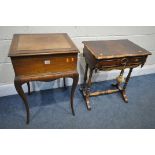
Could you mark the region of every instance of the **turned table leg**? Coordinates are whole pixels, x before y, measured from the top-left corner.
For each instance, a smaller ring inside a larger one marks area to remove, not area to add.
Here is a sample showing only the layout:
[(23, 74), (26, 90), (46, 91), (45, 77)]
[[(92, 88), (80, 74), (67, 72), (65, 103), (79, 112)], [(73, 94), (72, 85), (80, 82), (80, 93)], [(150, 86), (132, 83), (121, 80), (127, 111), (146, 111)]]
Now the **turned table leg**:
[(91, 110), (90, 101), (90, 93), (91, 79), (93, 71), (91, 68), (90, 70), (88, 82), (87, 81), (88, 66), (88, 65), (86, 62), (86, 65), (84, 77), (84, 81), (83, 85), (80, 90), (81, 90), (83, 96), (85, 100), (87, 109), (90, 110)]
[(124, 74), (124, 69), (122, 69), (120, 73), (120, 76)]
[(126, 93), (126, 88), (130, 78), (133, 68), (130, 68), (129, 72), (125, 81), (123, 88), (121, 92), (124, 100), (127, 104), (128, 100)]
[(86, 64), (85, 72), (84, 77), (83, 89), (84, 87), (85, 89), (87, 78), (88, 68), (88, 64)]
[(29, 114), (30, 116), (29, 111), (29, 107), (26, 97), (22, 88), (22, 83), (20, 81), (16, 80), (15, 79), (14, 84), (16, 89), (18, 93), (21, 97), (23, 99), (23, 103), (24, 103), (26, 109), (27, 117), (26, 123), (29, 124)]
[(63, 80), (64, 86), (66, 89), (66, 82), (64, 77)]
[(30, 84), (31, 83), (27, 82), (28, 90), (28, 95), (32, 94), (31, 93), (30, 88)]
[(85, 97), (86, 105), (88, 110), (91, 110), (90, 101), (90, 92), (91, 80), (93, 72), (93, 69), (90, 69), (90, 71), (88, 81), (85, 87), (85, 91), (84, 89), (85, 93)]
[(71, 90), (71, 96), (70, 100), (71, 106), (72, 114), (75, 115), (74, 108), (73, 101), (75, 90), (77, 86), (79, 78), (79, 74), (77, 73), (78, 74), (74, 74), (72, 78), (73, 80), (73, 82)]
[[(120, 93), (121, 92), (123, 99), (127, 104), (128, 102), (128, 98), (126, 94), (126, 88), (130, 78), (133, 68), (131, 68), (130, 67), (129, 72), (126, 79), (123, 87), (121, 87), (119, 83), (113, 84), (112, 85), (116, 87), (118, 90), (119, 88)], [(124, 71), (124, 70), (125, 69), (121, 70), (120, 76), (123, 75)]]
[[(85, 71), (84, 78), (84, 82), (80, 89), (85, 100), (86, 104), (88, 110), (91, 110), (89, 98), (89, 97), (88, 93), (89, 95), (88, 90), (89, 92), (88, 88), (89, 89), (87, 85), (87, 78), (88, 68), (88, 64), (86, 63)], [(89, 75), (89, 83), (91, 83), (91, 78)]]
[[(118, 81), (115, 85), (113, 82), (112, 86), (115, 86), (117, 89), (119, 86)], [(123, 76), (124, 72), (124, 69), (122, 69), (119, 76)]]

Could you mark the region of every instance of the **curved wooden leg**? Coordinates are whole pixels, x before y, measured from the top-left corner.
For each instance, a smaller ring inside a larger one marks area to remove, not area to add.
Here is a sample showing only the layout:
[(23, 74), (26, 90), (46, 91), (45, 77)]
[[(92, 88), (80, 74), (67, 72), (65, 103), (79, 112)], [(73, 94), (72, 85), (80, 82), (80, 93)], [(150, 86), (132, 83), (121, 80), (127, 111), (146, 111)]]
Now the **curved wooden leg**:
[(30, 84), (31, 83), (27, 82), (28, 90), (28, 95), (32, 94), (31, 93), (30, 88)]
[(75, 90), (77, 86), (79, 78), (79, 74), (78, 73), (76, 74), (71, 78), (73, 78), (73, 82), (71, 92), (71, 96), (70, 100), (71, 106), (72, 114), (75, 115), (73, 102), (73, 98), (74, 96)]
[(26, 97), (22, 88), (22, 85), (19, 81), (15, 80), (14, 83), (16, 89), (18, 93), (21, 97), (23, 99), (23, 103), (24, 103), (26, 109), (27, 117), (26, 123), (29, 124), (29, 107)]

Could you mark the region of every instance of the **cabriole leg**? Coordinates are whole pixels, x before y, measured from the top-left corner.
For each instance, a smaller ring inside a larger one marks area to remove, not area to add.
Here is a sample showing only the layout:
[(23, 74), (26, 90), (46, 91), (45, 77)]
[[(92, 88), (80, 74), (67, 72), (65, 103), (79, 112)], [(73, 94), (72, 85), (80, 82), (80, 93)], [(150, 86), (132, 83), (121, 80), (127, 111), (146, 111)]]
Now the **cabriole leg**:
[(18, 93), (22, 99), (26, 109), (27, 118), (26, 123), (29, 124), (29, 107), (26, 97), (22, 88), (22, 85), (20, 81), (15, 80), (14, 83), (16, 89)]
[(72, 78), (73, 80), (73, 82), (71, 90), (71, 96), (70, 100), (71, 106), (72, 114), (75, 115), (74, 108), (73, 101), (75, 90), (77, 86), (79, 78), (79, 74), (77, 73), (78, 74), (74, 74)]

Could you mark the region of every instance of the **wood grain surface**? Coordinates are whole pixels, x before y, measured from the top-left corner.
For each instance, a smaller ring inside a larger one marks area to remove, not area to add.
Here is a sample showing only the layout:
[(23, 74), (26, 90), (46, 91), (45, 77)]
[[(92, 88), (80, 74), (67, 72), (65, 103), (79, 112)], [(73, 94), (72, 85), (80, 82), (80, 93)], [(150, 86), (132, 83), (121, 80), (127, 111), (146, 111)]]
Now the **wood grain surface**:
[(83, 43), (85, 47), (86, 48), (94, 55), (96, 59), (100, 59), (115, 58), (123, 57), (128, 56), (137, 56), (150, 55), (151, 53), (141, 47), (130, 41), (126, 39), (124, 40), (112, 40), (90, 41), (84, 41)]
[(10, 58), (11, 57), (16, 56), (16, 57), (19, 56), (42, 55), (67, 53), (77, 53), (79, 52), (77, 48), (69, 37), (66, 33), (55, 33), (51, 34), (15, 34), (13, 37), (9, 53)]

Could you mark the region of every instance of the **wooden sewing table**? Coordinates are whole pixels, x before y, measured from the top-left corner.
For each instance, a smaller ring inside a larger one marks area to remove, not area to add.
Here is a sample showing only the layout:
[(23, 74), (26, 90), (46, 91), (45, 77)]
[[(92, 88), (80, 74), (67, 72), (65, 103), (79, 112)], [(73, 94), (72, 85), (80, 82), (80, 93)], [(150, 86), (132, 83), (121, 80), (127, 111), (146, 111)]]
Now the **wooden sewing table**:
[[(125, 91), (132, 72), (133, 68), (140, 66), (142, 67), (146, 61), (148, 55), (152, 54), (151, 53), (137, 45), (132, 42), (128, 40), (108, 40), (106, 41), (84, 41), (83, 43), (84, 45), (83, 54), (85, 58), (86, 64), (84, 79), (84, 83), (81, 89), (83, 95), (86, 102), (87, 109), (91, 111), (90, 98), (92, 96), (102, 95), (105, 94), (109, 94), (117, 92), (121, 92), (123, 98), (125, 102), (129, 102)], [(120, 76), (123, 76), (124, 70), (124, 69), (129, 68), (129, 72), (123, 86), (120, 86), (123, 84), (117, 83), (112, 85), (117, 89), (111, 89), (109, 90), (92, 92), (90, 91), (91, 81), (92, 75), (94, 70), (104, 71), (115, 70), (113, 69), (121, 70)], [(88, 71), (88, 67), (90, 71), (88, 76), (87, 78)]]

